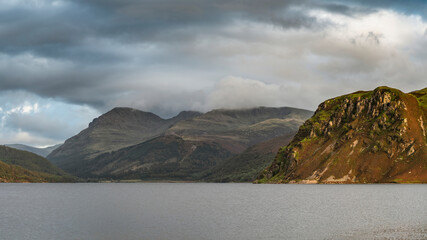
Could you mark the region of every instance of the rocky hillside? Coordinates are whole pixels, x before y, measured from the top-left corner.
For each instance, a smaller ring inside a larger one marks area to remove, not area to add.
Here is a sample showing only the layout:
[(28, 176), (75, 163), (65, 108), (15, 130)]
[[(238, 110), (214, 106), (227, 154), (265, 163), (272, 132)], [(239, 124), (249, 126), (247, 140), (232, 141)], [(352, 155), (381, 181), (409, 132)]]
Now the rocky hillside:
[(95, 120), (82, 132), (66, 141), (63, 145), (47, 157), (57, 165), (68, 172), (81, 177), (109, 178), (178, 179), (185, 179), (200, 180), (203, 172), (221, 163), (229, 157), (240, 153), (254, 144), (286, 134), (295, 134), (298, 128), (306, 119), (312, 115), (311, 111), (289, 108), (261, 108), (234, 110), (214, 110), (205, 114), (190, 112), (184, 112), (172, 119), (164, 120), (151, 113), (147, 113), (131, 109), (114, 109)]
[(19, 150), (5, 146), (0, 146), (0, 182), (71, 182), (76, 181), (76, 179), (53, 165), (46, 159), (40, 156), (30, 152)]
[(380, 87), (372, 91), (357, 92), (328, 100), (320, 104), (313, 117), (306, 121), (300, 128), (297, 134), (289, 145), (280, 149), (271, 165), (263, 171), (256, 182), (287, 183), (370, 183), (403, 182), (427, 182), (427, 157), (426, 124), (427, 120), (426, 107), (427, 88), (407, 94), (396, 89), (385, 87)]
[(115, 108), (110, 111), (93, 120), (88, 127), (75, 136), (65, 141), (65, 143), (46, 157), (59, 167), (73, 174), (79, 171), (80, 167), (84, 165), (90, 160), (102, 154), (140, 143), (161, 135), (171, 126), (179, 121), (197, 116), (201, 113), (193, 112), (183, 112), (171, 119), (163, 119), (153, 113), (145, 112), (129, 108)]

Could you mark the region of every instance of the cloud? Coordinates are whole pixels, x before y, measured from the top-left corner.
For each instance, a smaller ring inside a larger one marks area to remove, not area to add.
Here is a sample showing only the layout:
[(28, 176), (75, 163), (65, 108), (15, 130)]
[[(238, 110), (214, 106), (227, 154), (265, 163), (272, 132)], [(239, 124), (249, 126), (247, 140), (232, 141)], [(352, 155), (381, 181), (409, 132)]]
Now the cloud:
[[(388, 10), (394, 5), (382, 0), (370, 5), (361, 4), (357, 1), (348, 2), (330, 1), (228, 1), (199, 1), (185, 0), (177, 4), (172, 2), (119, 0), (61, 1), (40, 0), (27, 2), (9, 1), (0, 8), (0, 79), (0, 90), (25, 90), (47, 98), (53, 98), (75, 104), (87, 104), (105, 112), (116, 104), (130, 103), (134, 106), (155, 109), (169, 116), (179, 108), (194, 108), (186, 99), (174, 107), (155, 99), (162, 94), (167, 101), (169, 96), (212, 91), (217, 81), (227, 76), (241, 76), (269, 83), (285, 82), (289, 85), (309, 85), (304, 82), (318, 82), (327, 84), (335, 78), (345, 79), (359, 73), (368, 75), (385, 59), (395, 55), (401, 60), (405, 55), (411, 57), (417, 55), (419, 65), (425, 60), (419, 49), (411, 53), (405, 52), (408, 44), (416, 43), (410, 49), (420, 48), (421, 41), (416, 40), (413, 35), (422, 24), (426, 30), (424, 21), (415, 15), (407, 15)], [(196, 106), (207, 105), (199, 95)], [(396, 51), (379, 51), (374, 48), (388, 48)], [(167, 87), (151, 86), (155, 84), (173, 86), (173, 90)], [(313, 99), (311, 104), (303, 107), (311, 107), (318, 99)], [(414, 59), (407, 59), (409, 65)], [(358, 46), (350, 46), (349, 41)], [(367, 46), (373, 43), (380, 46)]]
[(87, 106), (73, 105), (59, 102), (52, 99), (43, 99), (36, 95), (21, 91), (7, 91), (0, 95), (0, 103), (2, 111), (0, 111), (0, 144), (21, 143), (38, 146), (42, 146), (56, 144), (62, 142), (67, 138), (77, 133), (87, 126), (89, 122), (101, 113)]
[(8, 132), (0, 134), (0, 140), (1, 144), (11, 144), (16, 143), (23, 144), (36, 147), (42, 147), (51, 146), (59, 143), (57, 142), (59, 141), (51, 141), (53, 140), (48, 138), (37, 136), (36, 136), (28, 132), (20, 131), (16, 132)]
[(212, 92), (208, 98), (208, 102), (211, 108), (248, 108), (256, 106), (283, 106), (286, 102), (283, 96), (285, 91), (284, 87), (274, 84), (266, 84), (260, 81), (232, 76), (230, 76), (221, 80), (218, 84), (217, 88)]
[[(266, 1), (233, 1), (185, 0), (181, 1), (89, 0), (31, 0), (27, 1), (3, 1), (0, 5), (0, 101), (0, 113), (4, 125), (3, 132), (24, 132), (30, 135), (58, 141), (77, 131), (78, 126), (85, 127), (91, 118), (116, 106), (126, 106), (154, 112), (164, 117), (169, 117), (183, 110), (207, 111), (215, 107), (286, 106), (314, 109), (322, 100), (353, 91), (372, 89), (380, 85), (387, 85), (409, 91), (425, 87), (427, 58), (426, 7), (423, 1), (327, 1), (310, 0)], [(38, 113), (28, 109), (28, 116), (21, 113), (5, 115), (5, 111), (24, 106), (26, 100), (32, 108), (38, 103)], [(90, 113), (70, 124), (71, 115), (81, 114), (77, 108), (84, 108)], [(59, 132), (46, 130), (48, 124)], [(47, 110), (48, 103), (54, 110)]]

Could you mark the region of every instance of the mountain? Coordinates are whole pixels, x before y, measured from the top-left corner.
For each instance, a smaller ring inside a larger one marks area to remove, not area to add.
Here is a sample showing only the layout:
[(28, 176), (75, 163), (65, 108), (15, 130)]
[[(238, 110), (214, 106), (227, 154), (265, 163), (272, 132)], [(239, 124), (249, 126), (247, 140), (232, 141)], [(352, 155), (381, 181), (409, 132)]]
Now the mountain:
[(199, 178), (197, 174), (217, 164), (218, 162), (231, 156), (230, 152), (213, 142), (189, 141), (176, 136), (169, 135), (158, 137), (148, 141), (110, 153), (103, 154), (90, 161), (88, 165), (84, 167), (84, 172), (79, 171), (79, 175), (87, 177), (125, 179), (163, 179), (194, 180)]
[(11, 147), (17, 149), (26, 151), (34, 153), (40, 156), (45, 157), (51, 153), (54, 150), (60, 146), (62, 145), (60, 144), (59, 144), (43, 148), (41, 148), (33, 147), (22, 144), (6, 144), (5, 146)]
[(427, 144), (426, 135), (427, 111), (426, 107), (427, 99), (427, 88), (407, 94), (396, 89), (385, 87), (379, 87), (372, 91), (361, 91), (328, 100), (320, 104), (313, 117), (308, 120), (299, 128), (298, 132), (290, 144), (280, 149), (271, 165), (262, 172), (256, 182), (289, 183), (356, 183), (427, 182)]
[(243, 152), (228, 159), (206, 172), (202, 178), (204, 181), (215, 182), (251, 182), (255, 180), (261, 171), (270, 165), (280, 147), (289, 143), (293, 138), (296, 132), (291, 133), (262, 142), (250, 147)]
[(166, 134), (177, 135), (189, 140), (204, 141), (215, 141), (231, 152), (236, 153), (240, 153), (248, 147), (261, 142), (290, 133), (295, 132), (302, 123), (313, 114), (311, 111), (286, 107), (278, 108), (258, 107), (258, 108), (231, 110), (224, 109), (214, 110), (207, 113), (191, 119), (179, 122), (166, 131)]
[(47, 159), (33, 153), (12, 148), (0, 145), (0, 182), (69, 182), (76, 181), (76, 179), (55, 166), (47, 160)]
[(93, 120), (88, 127), (75, 136), (65, 141), (63, 145), (54, 150), (54, 151), (46, 157), (57, 166), (73, 174), (78, 172), (77, 168), (84, 165), (89, 160), (94, 158), (99, 155), (137, 144), (161, 135), (171, 126), (175, 123), (201, 114), (197, 112), (182, 112), (174, 118), (168, 119), (163, 119), (153, 113), (145, 112), (129, 108), (115, 108), (110, 111)]
[(286, 134), (295, 134), (297, 129), (306, 119), (312, 115), (311, 111), (291, 108), (271, 108), (262, 107), (258, 108), (234, 110), (214, 110), (204, 114), (189, 112), (184, 112), (169, 120), (164, 120), (151, 113), (147, 113), (132, 109), (114, 109), (96, 119), (82, 132), (66, 141), (62, 146), (47, 157), (58, 166), (67, 171), (80, 177), (127, 179), (131, 178), (154, 179), (171, 179), (200, 180), (205, 172), (211, 168), (220, 164), (230, 157), (242, 152), (252, 145)]

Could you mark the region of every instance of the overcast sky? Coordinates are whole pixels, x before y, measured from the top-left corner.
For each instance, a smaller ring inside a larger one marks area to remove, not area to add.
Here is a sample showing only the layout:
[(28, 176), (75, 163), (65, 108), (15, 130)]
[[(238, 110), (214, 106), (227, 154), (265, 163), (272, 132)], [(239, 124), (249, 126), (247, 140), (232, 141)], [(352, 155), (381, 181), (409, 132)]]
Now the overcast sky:
[(62, 142), (85, 128), (92, 119), (116, 106), (125, 106), (153, 112), (165, 118), (170, 117), (183, 110), (207, 111), (214, 108), (243, 108), (259, 106), (288, 106), (314, 110), (320, 102), (332, 97), (359, 90), (370, 90), (382, 85), (398, 88), (406, 92), (427, 87), (427, 4), (425, 0), (415, 1), (374, 0), (370, 1), (327, 1), (313, 0), (265, 1), (251, 0), (247, 1), (179, 0), (1, 0), (0, 6), (0, 144), (21, 143), (36, 146), (44, 146)]

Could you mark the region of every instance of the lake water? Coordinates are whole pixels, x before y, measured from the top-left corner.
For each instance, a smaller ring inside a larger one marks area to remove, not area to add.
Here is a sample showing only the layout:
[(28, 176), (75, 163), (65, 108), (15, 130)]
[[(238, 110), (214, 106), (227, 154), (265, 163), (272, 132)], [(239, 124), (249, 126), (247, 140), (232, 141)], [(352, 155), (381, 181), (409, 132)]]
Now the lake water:
[(185, 183), (81, 183), (77, 184), (0, 184), (0, 239), (70, 240), (89, 239), (98, 240), (120, 239), (165, 240), (240, 239), (244, 240), (257, 239), (427, 239), (427, 185), (263, 185), (241, 184)]

